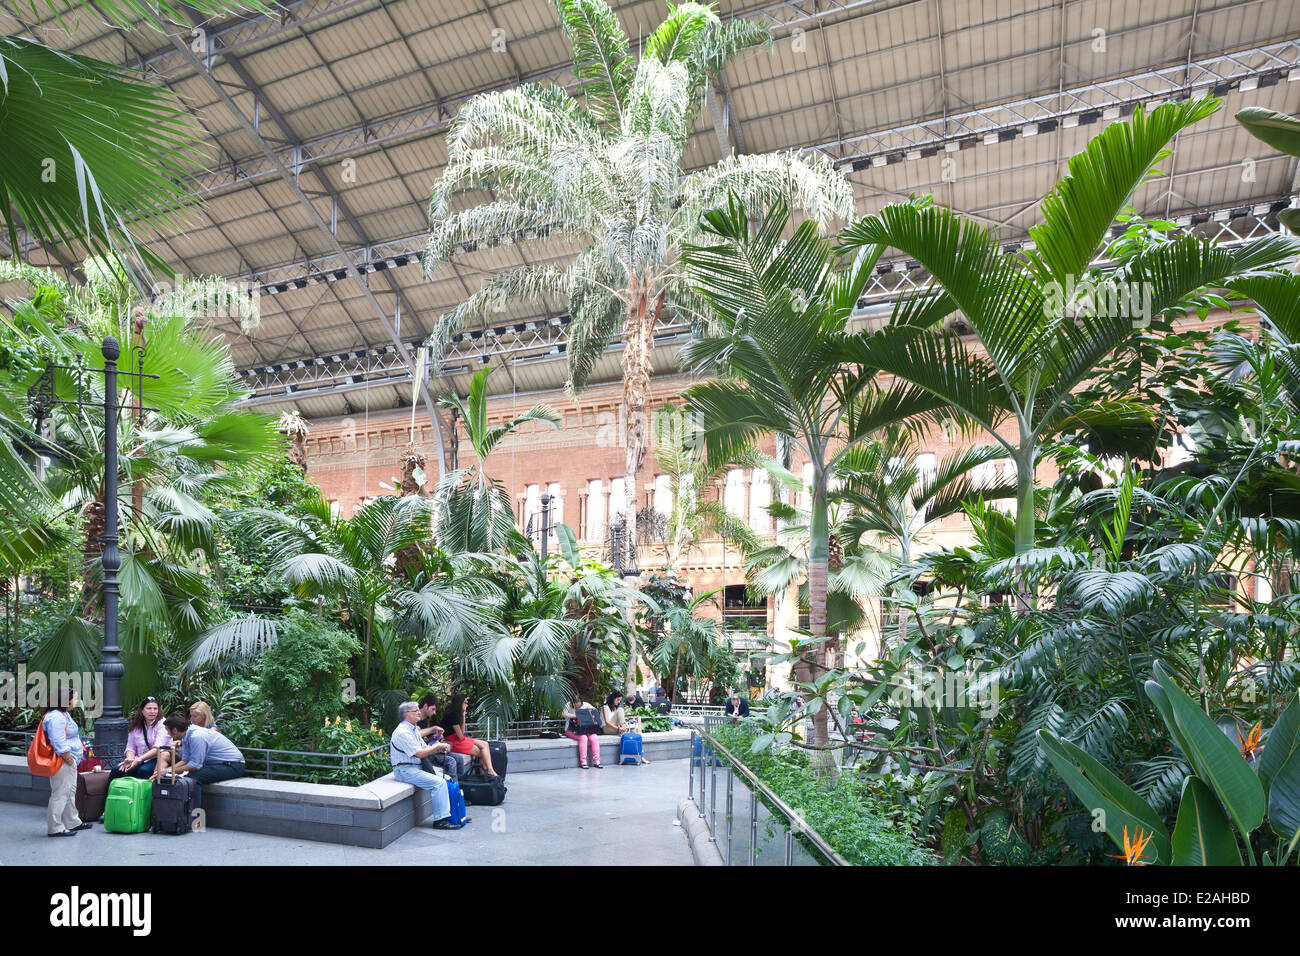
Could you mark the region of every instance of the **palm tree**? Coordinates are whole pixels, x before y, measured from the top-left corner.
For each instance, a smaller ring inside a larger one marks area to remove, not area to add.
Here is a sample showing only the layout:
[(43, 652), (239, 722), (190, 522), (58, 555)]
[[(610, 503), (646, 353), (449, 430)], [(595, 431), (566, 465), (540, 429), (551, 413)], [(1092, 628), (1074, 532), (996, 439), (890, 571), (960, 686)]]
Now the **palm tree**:
[(487, 458), (500, 442), (521, 425), (530, 422), (544, 422), (558, 428), (560, 419), (557, 413), (547, 406), (537, 405), (523, 414), (499, 426), (489, 427), (487, 420), (487, 380), (491, 369), (483, 368), (473, 376), (468, 394), (464, 400), (454, 394), (444, 397), (440, 403), (458, 413), (476, 457), (474, 465), (449, 472), (436, 487), (438, 539), (444, 549), (454, 553), (499, 551), (521, 540), (508, 491), (485, 471)]
[(651, 616), (655, 627), (656, 637), (650, 656), (657, 673), (665, 677), (670, 696), (675, 695), (680, 675), (704, 680), (715, 679), (715, 675), (725, 677), (727, 682), (734, 681), (738, 667), (737, 654), (723, 634), (718, 621), (700, 615), (705, 605), (716, 604), (718, 592), (714, 591), (687, 598), (681, 602), (667, 603), (658, 613)]
[[(140, 352), (127, 351), (126, 369), (158, 377), (144, 380), (127, 375), (120, 378), (118, 433), (120, 577), (123, 649), (128, 667), (128, 692), (149, 690), (161, 644), (171, 640), (184, 650), (210, 626), (218, 600), (209, 575), (216, 558), (216, 517), (203, 501), (204, 491), (232, 481), (219, 468), (267, 459), (278, 445), (271, 420), (238, 407), (245, 395), (223, 342), (186, 314), (151, 314), (132, 304), (133, 293), (123, 270), (103, 260), (86, 260), (87, 284), (71, 287), (53, 272), (0, 262), (0, 277), (27, 283), (67, 327), (56, 332), (63, 355), (97, 356), (104, 335), (144, 347)], [(102, 540), (105, 530), (104, 416), (87, 408), (57, 405), (49, 412), (49, 443), (59, 457), (44, 483), (58, 505), (50, 520), (70, 514), (82, 547), (81, 621), (67, 620), (57, 633), (92, 636), (101, 623)], [(57, 395), (103, 406), (103, 378), (87, 373), (79, 383), (68, 373), (60, 371), (53, 382)], [(67, 543), (58, 536), (50, 537), (46, 553)], [(26, 516), (30, 527), (40, 529), (39, 512)], [(15, 322), (32, 317), (30, 312), (18, 311)]]
[[(154, 225), (176, 224), (179, 210), (192, 201), (183, 183), (188, 175), (202, 166), (202, 130), (174, 95), (127, 68), (54, 49), (32, 39), (0, 35), (0, 141), (6, 145), (0, 156), (0, 212), (13, 258), (20, 256), (19, 225), (36, 241), (51, 246), (61, 243), (80, 255), (122, 255), (169, 272), (160, 258), (135, 246), (127, 223), (150, 220)], [(127, 30), (142, 23), (164, 33), (172, 23), (187, 23), (187, 7), (204, 17), (249, 10), (270, 12), (259, 0), (204, 0), (183, 4), (162, 0), (109, 0), (96, 8), (112, 24)], [(34, 12), (35, 4), (7, 3), (16, 19)], [(59, 18), (70, 15), (64, 4), (45, 0), (50, 12)]]
[[(50, 246), (62, 243), (79, 253), (110, 254), (117, 250), (136, 253), (126, 223), (152, 217), (156, 226), (172, 220), (189, 197), (181, 183), (201, 164), (202, 131), (172, 94), (119, 66), (56, 50), (35, 41), (14, 36), (0, 36), (0, 217), (13, 259), (20, 253), (19, 225), (31, 240)], [(52, 504), (19, 452), (35, 444), (17, 382), (12, 379), (0, 385), (0, 561), (15, 568), (30, 558), (33, 546), (51, 546), (51, 539), (40, 540), (33, 517), (49, 513)], [(21, 316), (17, 325), (0, 315), (0, 327), (14, 344), (23, 343), (65, 365), (76, 351), (61, 347), (62, 317), (47, 309), (55, 303), (46, 298), (44, 307), (35, 302), (14, 308)], [(110, 22), (126, 29), (141, 20), (161, 30), (164, 21), (183, 22), (181, 5), (167, 0), (109, 0), (97, 8)], [(267, 11), (260, 1), (200, 0), (184, 5), (204, 16), (243, 10)], [(11, 1), (5, 5), (19, 18), (36, 7)], [(46, 0), (46, 5), (57, 18), (68, 15), (62, 4)], [(162, 263), (146, 251), (139, 257), (155, 266)]]
[[(746, 208), (733, 195), (726, 209), (706, 212), (704, 232), (713, 245), (685, 247), (682, 257), (689, 277), (710, 309), (715, 332), (683, 346), (681, 362), (697, 370), (715, 372), (720, 379), (693, 385), (684, 392), (688, 409), (700, 417), (699, 439), (709, 464), (732, 460), (752, 448), (759, 437), (773, 433), (789, 440), (811, 463), (808, 572), (811, 644), (825, 643), (829, 537), (829, 496), (831, 480), (846, 450), (884, 425), (939, 409), (943, 404), (920, 388), (903, 383), (882, 392), (871, 387), (871, 376), (848, 364), (848, 345), (873, 334), (850, 332), (850, 320), (880, 251), (862, 250), (847, 269), (839, 271), (829, 243), (818, 237), (815, 224), (805, 220), (786, 242), (780, 239), (789, 227), (789, 209), (780, 201), (766, 213), (752, 235)], [(805, 649), (796, 665), (796, 678), (809, 683), (815, 665)], [(814, 716), (818, 744), (826, 743), (826, 715), (818, 709)], [(833, 662), (836, 647), (833, 639), (825, 649)], [(921, 316), (910, 314), (898, 320), (921, 321)]]
[(306, 447), (306, 438), (310, 432), (310, 428), (307, 422), (297, 410), (281, 413), (276, 422), (276, 430), (287, 436), (288, 440), (288, 460), (306, 473), (308, 462)]
[[(976, 445), (950, 455), (930, 469), (922, 468), (915, 443), (899, 426), (887, 428), (880, 437), (861, 443), (845, 454), (839, 474), (840, 481), (832, 497), (853, 509), (841, 522), (838, 533), (847, 550), (856, 550), (868, 535), (884, 539), (897, 552), (899, 565), (905, 569), (912, 563), (916, 543), (929, 527), (953, 514), (961, 514), (972, 499), (992, 499), (1012, 496), (1015, 490), (978, 475), (979, 470), (1005, 457), (1005, 451), (998, 445)], [(900, 644), (907, 629), (907, 606), (900, 606), (898, 620)], [(882, 652), (889, 637), (881, 630)]]
[[(827, 559), (825, 629), (838, 647), (845, 636), (859, 628), (865, 620), (864, 602), (878, 597), (894, 570), (889, 556), (854, 534), (853, 512), (839, 501), (837, 492), (831, 491), (828, 519), (828, 555)], [(808, 511), (791, 505), (774, 505), (771, 510), (784, 523), (775, 542), (747, 553), (745, 567), (749, 587), (760, 594), (776, 596), (786, 594), (791, 586), (801, 582), (797, 596), (798, 607), (810, 606), (809, 578), (811, 542)]]
[(33, 300), (9, 302), (13, 317), (0, 313), (0, 331), (4, 336), (5, 353), (0, 360), (0, 574), (11, 579), (39, 558), (42, 553), (61, 544), (61, 536), (51, 533), (57, 516), (57, 505), (31, 464), (43, 450), (44, 437), (36, 434), (31, 420), (27, 391), (43, 370), (45, 356), (60, 364), (68, 364), (76, 353), (65, 335), (61, 300), (57, 296), (39, 295)]
[[(1120, 263), (1108, 280), (1094, 264), (1110, 228), (1137, 190), (1171, 152), (1166, 146), (1180, 131), (1217, 111), (1220, 101), (1208, 98), (1162, 105), (1149, 114), (1139, 106), (1129, 121), (1112, 124), (1069, 162), (1069, 172), (1042, 201), (1042, 221), (1030, 231), (1034, 249), (1005, 254), (995, 231), (923, 200), (893, 204), (847, 228), (839, 237), (846, 249), (873, 252), (892, 246), (918, 261), (933, 276), (934, 286), (911, 293), (902, 304), (937, 319), (959, 311), (979, 342), (967, 342), (946, 328), (917, 323), (886, 329), (878, 336), (858, 340), (851, 349), (853, 360), (919, 386), (986, 430), (1017, 465), (1016, 550), (1023, 553), (1035, 545), (1034, 470), (1042, 443), (1061, 427), (1068, 398), (1099, 362), (1130, 339), (1141, 324), (1156, 315), (1181, 314), (1190, 295), (1242, 273), (1271, 267), (1296, 255), (1297, 241), (1272, 236), (1228, 250), (1188, 233), (1152, 245)], [(1010, 438), (999, 431), (1007, 421), (1013, 426)]]
[(787, 477), (772, 459), (753, 450), (743, 453), (734, 461), (708, 465), (701, 449), (686, 432), (686, 417), (678, 407), (669, 403), (655, 415), (655, 459), (660, 472), (668, 478), (668, 489), (672, 500), (671, 509), (664, 522), (665, 571), (674, 572), (683, 557), (710, 534), (736, 543), (744, 554), (762, 545), (760, 539), (745, 519), (732, 514), (719, 499), (706, 497), (706, 490), (716, 486), (728, 467), (764, 468), (779, 478)]
[(840, 483), (832, 494), (835, 499), (851, 506), (854, 510), (843, 522), (846, 540), (855, 542), (868, 533), (880, 536), (898, 551), (901, 565), (910, 564), (917, 539), (936, 522), (964, 512), (964, 505), (978, 496), (986, 500), (1009, 496), (1014, 490), (975, 474), (987, 465), (1006, 458), (1006, 452), (998, 445), (976, 445), (952, 454), (928, 469), (920, 463), (916, 442), (897, 426), (886, 429), (881, 436), (859, 444), (844, 455), (839, 473)]
[[(681, 245), (698, 238), (699, 213), (734, 191), (755, 209), (787, 196), (822, 227), (853, 214), (852, 192), (843, 175), (823, 159), (786, 154), (730, 156), (709, 168), (684, 175), (681, 162), (708, 84), (736, 54), (771, 41), (767, 28), (740, 19), (722, 23), (709, 5), (691, 2), (670, 6), (665, 20), (646, 40), (640, 60), (605, 0), (553, 0), (571, 46), (577, 87), (572, 96), (559, 87), (530, 84), (477, 96), (462, 108), (448, 136), (449, 163), (433, 190), (426, 271), (431, 276), (459, 250), (526, 236), (547, 235), (566, 248), (581, 248), (569, 268), (523, 267), (495, 275), (480, 291), (440, 318), (431, 340), (435, 354), (443, 355), (450, 340), (467, 322), (504, 310), (507, 301), (524, 298), (566, 302), (571, 318), (567, 350), (571, 392), (581, 391), (610, 338), (623, 335), (623, 410), (626, 415), (625, 484), (630, 493), (624, 518), (631, 540), (636, 540), (635, 490), (650, 440), (647, 402), (654, 330), (661, 315), (698, 319), (700, 302), (676, 270)], [(465, 189), (492, 191), (492, 201), (453, 212), (452, 195)]]
[(268, 509), (251, 509), (240, 516), (250, 529), (263, 533), (276, 555), (277, 565), (286, 582), (304, 597), (323, 597), (338, 601), (344, 621), (357, 632), (365, 649), (360, 671), (363, 693), (372, 706), (371, 647), (378, 646), (390, 680), (395, 676), (399, 630), (395, 621), (395, 609), (401, 609), (408, 626), (412, 620), (422, 625), (424, 641), (452, 641), (481, 631), (489, 615), (482, 602), (445, 576), (432, 572), (427, 561), (402, 566), (397, 557), (413, 545), (432, 552), (432, 502), (420, 496), (380, 497), (363, 504), (351, 518), (344, 518), (320, 495), (297, 503), (294, 513)]

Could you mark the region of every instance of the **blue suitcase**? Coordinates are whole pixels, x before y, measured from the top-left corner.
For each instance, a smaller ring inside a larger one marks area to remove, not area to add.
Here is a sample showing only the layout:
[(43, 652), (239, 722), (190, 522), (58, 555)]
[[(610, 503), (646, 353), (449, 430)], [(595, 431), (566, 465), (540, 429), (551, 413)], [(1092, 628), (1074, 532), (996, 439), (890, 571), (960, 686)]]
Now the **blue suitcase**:
[(620, 739), (619, 764), (640, 764), (642, 757), (642, 735), (638, 733), (623, 733)]
[(450, 811), (449, 818), (453, 824), (464, 825), (467, 821), (467, 813), (464, 797), (458, 782), (446, 777), (446, 781), (450, 803)]

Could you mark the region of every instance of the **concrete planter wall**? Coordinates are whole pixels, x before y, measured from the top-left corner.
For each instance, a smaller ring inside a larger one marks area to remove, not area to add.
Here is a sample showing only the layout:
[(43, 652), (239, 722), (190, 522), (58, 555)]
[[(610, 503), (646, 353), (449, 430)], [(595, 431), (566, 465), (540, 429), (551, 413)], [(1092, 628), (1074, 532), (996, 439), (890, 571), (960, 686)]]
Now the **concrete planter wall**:
[[(206, 826), (324, 842), (378, 848), (385, 847), (415, 826), (430, 822), (430, 795), (408, 784), (397, 782), (391, 774), (359, 787), (268, 780), (252, 776), (206, 785), (201, 793)], [(516, 786), (516, 774), (576, 767), (577, 742), (563, 738), (556, 740), (510, 740), (507, 786)], [(25, 757), (0, 755), (0, 800), (44, 806), (49, 800), (49, 779), (29, 774)], [(691, 737), (689, 730), (644, 735), (644, 752), (647, 760), (684, 758), (690, 755)], [(618, 737), (600, 737), (602, 764), (617, 763)]]

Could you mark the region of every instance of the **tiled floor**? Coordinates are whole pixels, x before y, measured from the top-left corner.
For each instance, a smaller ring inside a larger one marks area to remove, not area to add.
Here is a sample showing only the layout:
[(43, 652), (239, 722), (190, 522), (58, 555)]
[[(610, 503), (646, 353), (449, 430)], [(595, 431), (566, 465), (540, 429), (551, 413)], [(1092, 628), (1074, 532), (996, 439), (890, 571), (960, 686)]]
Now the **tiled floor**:
[(384, 850), (354, 848), (219, 829), (177, 837), (148, 834), (108, 834), (99, 825), (72, 838), (52, 841), (45, 836), (45, 807), (0, 802), (0, 865), (186, 864), (191, 865), (424, 865), (445, 863), (582, 865), (603, 864), (692, 865), (691, 854), (682, 830), (674, 824), (676, 805), (687, 789), (687, 760), (670, 760), (643, 766), (523, 773), (507, 777), (508, 797), (501, 807), (469, 807), (472, 822), (460, 832), (433, 831), (426, 826), (411, 831)]

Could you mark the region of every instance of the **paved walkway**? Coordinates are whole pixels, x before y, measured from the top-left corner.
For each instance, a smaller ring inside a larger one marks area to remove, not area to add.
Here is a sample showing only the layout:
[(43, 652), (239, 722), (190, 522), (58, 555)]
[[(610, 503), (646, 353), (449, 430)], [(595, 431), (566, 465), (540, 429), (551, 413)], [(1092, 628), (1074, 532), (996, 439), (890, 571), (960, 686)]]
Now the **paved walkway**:
[(0, 865), (160, 865), (424, 865), (450, 863), (532, 865), (692, 865), (692, 856), (681, 828), (673, 825), (677, 803), (687, 790), (688, 760), (657, 761), (645, 767), (608, 765), (602, 770), (565, 770), (508, 775), (508, 797), (501, 807), (469, 807), (472, 822), (460, 832), (435, 831), (426, 826), (416, 828), (382, 851), (218, 829), (177, 837), (149, 834), (109, 834), (99, 825), (72, 838), (51, 840), (45, 836), (45, 807), (0, 802)]

